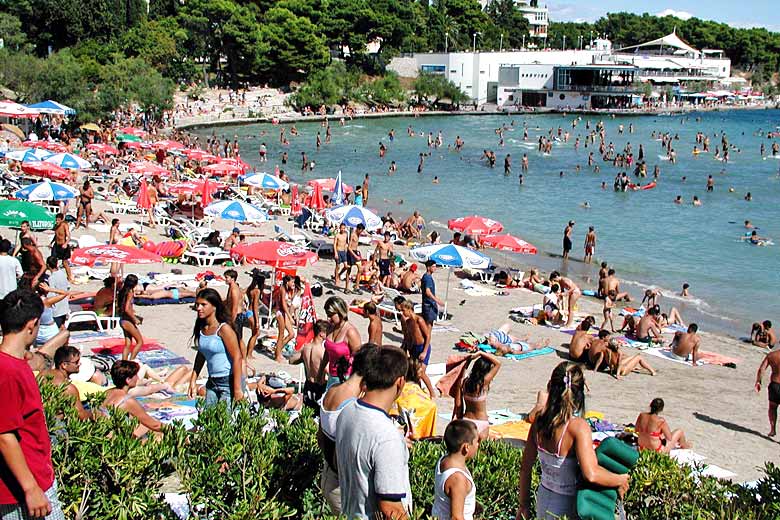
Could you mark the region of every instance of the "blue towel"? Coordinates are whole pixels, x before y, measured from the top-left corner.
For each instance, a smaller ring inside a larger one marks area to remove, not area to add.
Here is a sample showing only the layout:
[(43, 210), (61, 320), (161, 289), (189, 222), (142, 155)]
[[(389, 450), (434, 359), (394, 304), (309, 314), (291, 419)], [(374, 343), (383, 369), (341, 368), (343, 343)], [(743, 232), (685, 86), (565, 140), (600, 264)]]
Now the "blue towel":
[[(528, 358), (554, 353), (556, 350), (551, 347), (544, 347), (544, 348), (533, 350), (526, 352), (519, 353), (513, 354), (508, 354), (502, 357), (510, 359), (517, 360), (522, 360)], [(492, 346), (481, 344), (477, 347), (481, 350), (490, 353), (495, 353), (496, 351)]]

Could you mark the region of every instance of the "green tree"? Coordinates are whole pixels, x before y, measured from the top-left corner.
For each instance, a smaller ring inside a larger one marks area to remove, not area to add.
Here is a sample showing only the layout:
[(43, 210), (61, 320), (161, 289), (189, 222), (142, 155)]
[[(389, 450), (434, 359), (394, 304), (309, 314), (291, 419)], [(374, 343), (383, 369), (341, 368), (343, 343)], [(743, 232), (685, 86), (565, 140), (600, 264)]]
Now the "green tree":
[(324, 68), (330, 62), (330, 55), (324, 39), (319, 33), (316, 26), (307, 18), (298, 16), (286, 9), (280, 8), (272, 8), (265, 15), (262, 30), (263, 39), (268, 43), (268, 51), (264, 54), (268, 61), (265, 72), (265, 78), (276, 84), (285, 84), (291, 81), (298, 81), (313, 71)]
[(413, 84), (413, 88), (418, 103), (436, 106), (448, 100), (450, 105), (457, 106), (468, 101), (468, 97), (462, 92), (458, 86), (440, 74), (425, 72), (421, 72)]
[(27, 34), (23, 31), (21, 21), (18, 17), (8, 13), (0, 13), (0, 39), (2, 39), (4, 47), (12, 51), (19, 52), (30, 52), (33, 48), (28, 39)]
[(523, 42), (523, 36), (528, 37), (530, 25), (527, 19), (519, 10), (514, 0), (495, 0), (487, 6), (485, 11), (491, 23), (486, 26), (486, 34), (484, 39), (484, 43), (495, 49), (499, 49), (501, 45), (501, 41), (503, 38), (503, 48), (508, 49), (521, 49)]

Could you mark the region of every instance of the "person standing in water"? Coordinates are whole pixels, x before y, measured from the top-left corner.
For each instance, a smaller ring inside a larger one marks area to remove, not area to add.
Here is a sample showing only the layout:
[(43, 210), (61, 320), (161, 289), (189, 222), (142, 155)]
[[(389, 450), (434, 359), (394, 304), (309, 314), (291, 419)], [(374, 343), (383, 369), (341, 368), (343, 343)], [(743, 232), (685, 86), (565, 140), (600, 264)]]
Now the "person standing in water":
[(571, 236), (573, 231), (573, 227), (576, 221), (570, 220), (564, 230), (563, 243), (563, 253), (562, 255), (564, 259), (568, 259), (569, 253), (572, 248), (572, 243)]
[(597, 238), (594, 227), (590, 226), (585, 238), (584, 248), (585, 252), (584, 257), (584, 261), (587, 263), (591, 263), (593, 254), (595, 250)]

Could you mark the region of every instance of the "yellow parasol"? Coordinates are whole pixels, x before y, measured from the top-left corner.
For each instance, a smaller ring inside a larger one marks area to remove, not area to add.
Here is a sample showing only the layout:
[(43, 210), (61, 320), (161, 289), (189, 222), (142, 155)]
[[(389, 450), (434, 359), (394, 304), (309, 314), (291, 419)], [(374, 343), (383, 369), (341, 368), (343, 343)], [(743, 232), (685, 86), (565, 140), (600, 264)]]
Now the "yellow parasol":
[(11, 124), (2, 124), (2, 129), (10, 132), (17, 136), (20, 140), (24, 140), (25, 138), (25, 134), (18, 126)]
[(84, 130), (90, 131), (99, 132), (101, 131), (100, 127), (93, 123), (89, 123), (81, 126), (80, 128)]

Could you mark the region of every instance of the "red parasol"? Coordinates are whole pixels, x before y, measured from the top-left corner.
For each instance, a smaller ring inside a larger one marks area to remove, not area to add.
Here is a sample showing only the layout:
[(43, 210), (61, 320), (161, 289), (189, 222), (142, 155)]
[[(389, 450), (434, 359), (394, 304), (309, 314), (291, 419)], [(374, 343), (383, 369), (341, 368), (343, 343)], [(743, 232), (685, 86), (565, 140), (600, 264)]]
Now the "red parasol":
[(209, 175), (217, 176), (222, 177), (230, 175), (235, 177), (242, 173), (242, 169), (238, 165), (222, 162), (210, 165), (203, 168), (203, 172)]
[(78, 248), (73, 251), (70, 261), (76, 265), (89, 266), (104, 265), (112, 263), (127, 264), (149, 264), (158, 262), (162, 262), (162, 257), (151, 252), (130, 246), (120, 245), (100, 245), (83, 248)]
[(536, 247), (520, 238), (509, 234), (503, 235), (491, 235), (485, 236), (482, 240), (482, 244), (488, 247), (500, 250), (526, 254), (537, 254), (538, 251)]
[(240, 158), (222, 158), (218, 160), (220, 164), (225, 164), (232, 165), (238, 167), (241, 171), (241, 173), (245, 173), (251, 170), (251, 166)]
[[(324, 178), (320, 179), (316, 179), (310, 180), (307, 184), (314, 187), (319, 186), (323, 190), (331, 192), (335, 189), (336, 182), (337, 182), (335, 178)], [(352, 186), (342, 182), (344, 193), (351, 193), (353, 190)]]
[(22, 169), (25, 173), (36, 176), (57, 180), (67, 180), (71, 179), (71, 174), (65, 169), (57, 165), (43, 161), (35, 161), (22, 163)]
[(210, 204), (212, 200), (211, 196), (212, 192), (212, 184), (208, 178), (203, 181), (202, 185), (201, 194), (201, 203), (204, 208)]
[(145, 178), (141, 180), (136, 203), (139, 208), (145, 209), (149, 209), (151, 206), (151, 202), (148, 191), (148, 186)]
[(101, 154), (110, 155), (118, 155), (119, 151), (114, 147), (110, 145), (102, 143), (93, 143), (86, 146), (87, 150), (93, 151)]
[(169, 171), (165, 168), (149, 161), (138, 161), (130, 164), (128, 168), (129, 173), (139, 175), (158, 175), (165, 176), (169, 175)]
[(314, 190), (311, 196), (309, 206), (312, 209), (318, 211), (323, 211), (326, 207), (326, 205), (322, 193), (322, 187), (318, 184), (314, 184)]
[(299, 197), (298, 187), (297, 183), (291, 187), (291, 215), (298, 215), (302, 213), (302, 209)]
[(448, 229), (466, 234), (479, 235), (484, 235), (503, 231), (503, 226), (500, 222), (484, 217), (475, 215), (471, 216), (448, 220)]
[(236, 246), (231, 251), (231, 256), (243, 259), (250, 263), (272, 266), (277, 268), (282, 267), (302, 267), (315, 263), (318, 259), (318, 255), (302, 247), (287, 242), (273, 241), (265, 241), (249, 244)]
[(157, 141), (152, 144), (152, 147), (156, 149), (172, 150), (177, 149), (177, 150), (184, 149), (185, 145), (176, 141), (170, 140), (160, 140), (162, 141)]
[(28, 141), (21, 142), (22, 146), (44, 149), (50, 151), (58, 153), (64, 153), (68, 151), (66, 146), (60, 143), (52, 141)]
[[(194, 181), (184, 182), (172, 185), (168, 191), (172, 194), (194, 194), (198, 193), (202, 194), (206, 184), (207, 184), (207, 179)], [(212, 181), (208, 181), (208, 189), (211, 194), (226, 187), (227, 186), (223, 183)]]

